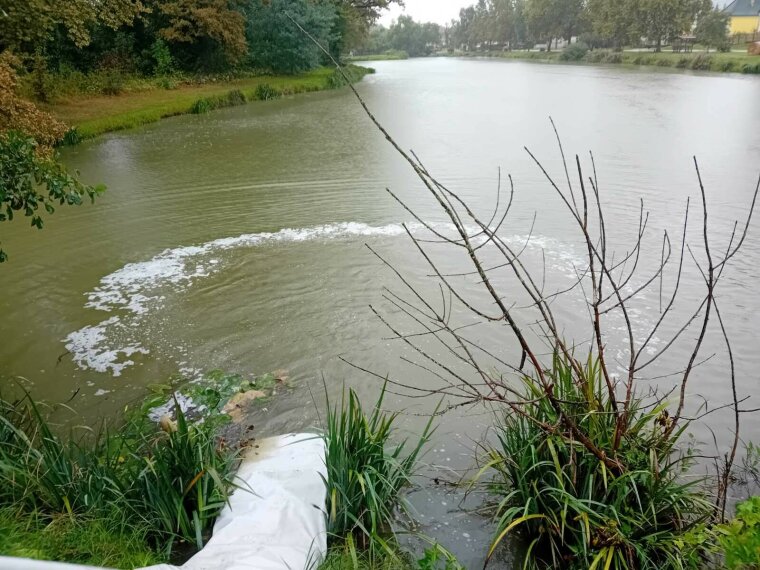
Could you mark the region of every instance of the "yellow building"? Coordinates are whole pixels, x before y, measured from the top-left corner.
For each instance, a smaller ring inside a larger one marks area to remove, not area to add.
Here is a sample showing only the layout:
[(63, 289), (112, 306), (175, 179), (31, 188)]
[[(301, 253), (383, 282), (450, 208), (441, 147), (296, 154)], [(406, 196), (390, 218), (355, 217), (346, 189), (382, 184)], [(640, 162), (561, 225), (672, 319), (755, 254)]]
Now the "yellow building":
[(731, 15), (730, 26), (730, 34), (745, 34), (760, 31), (760, 0), (734, 0), (724, 10)]

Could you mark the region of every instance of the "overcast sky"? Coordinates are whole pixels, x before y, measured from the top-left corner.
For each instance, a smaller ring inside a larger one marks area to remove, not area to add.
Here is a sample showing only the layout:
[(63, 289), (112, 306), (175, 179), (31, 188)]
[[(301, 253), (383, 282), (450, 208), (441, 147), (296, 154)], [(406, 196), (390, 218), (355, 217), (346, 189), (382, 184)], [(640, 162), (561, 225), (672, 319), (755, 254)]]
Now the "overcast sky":
[(474, 0), (405, 0), (406, 9), (402, 9), (396, 6), (386, 12), (380, 20), (383, 25), (387, 26), (402, 13), (412, 16), (416, 21), (430, 21), (445, 25), (458, 15), (461, 8), (474, 4)]

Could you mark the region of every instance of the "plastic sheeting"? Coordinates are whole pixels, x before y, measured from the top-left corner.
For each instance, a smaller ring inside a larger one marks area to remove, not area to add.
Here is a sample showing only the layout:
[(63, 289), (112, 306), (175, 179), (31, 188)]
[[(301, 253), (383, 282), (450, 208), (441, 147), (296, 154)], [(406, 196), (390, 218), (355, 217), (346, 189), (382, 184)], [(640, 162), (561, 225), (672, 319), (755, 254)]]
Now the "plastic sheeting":
[[(324, 510), (326, 495), (326, 473), (323, 440), (311, 433), (275, 437), (258, 442), (258, 448), (251, 449), (244, 459), (238, 472), (238, 483), (242, 488), (235, 491), (215, 524), (212, 537), (202, 550), (182, 566), (182, 570), (299, 570), (316, 568), (327, 553), (327, 534)], [(173, 566), (159, 565), (148, 570), (174, 570)]]
[[(324, 508), (326, 496), (326, 474), (323, 439), (311, 434), (296, 434), (276, 437), (261, 441), (245, 455), (237, 475), (240, 488), (234, 492), (216, 522), (212, 537), (202, 550), (180, 568), (183, 570), (312, 570), (323, 560), (327, 550), (327, 535)], [(84, 567), (14, 558), (0, 558), (0, 570), (76, 570)], [(175, 566), (159, 565), (142, 570), (176, 570)]]

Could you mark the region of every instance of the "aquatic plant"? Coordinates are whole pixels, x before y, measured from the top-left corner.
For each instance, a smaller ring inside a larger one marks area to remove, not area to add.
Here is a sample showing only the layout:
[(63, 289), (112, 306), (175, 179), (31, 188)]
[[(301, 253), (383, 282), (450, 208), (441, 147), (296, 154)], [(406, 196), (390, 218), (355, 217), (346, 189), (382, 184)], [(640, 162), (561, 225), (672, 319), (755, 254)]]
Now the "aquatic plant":
[(389, 550), (386, 543), (397, 507), (405, 508), (400, 492), (410, 484), (423, 448), (432, 434), (432, 417), (412, 447), (408, 448), (406, 440), (394, 445), (390, 443), (398, 415), (382, 412), (385, 391), (384, 387), (371, 412), (366, 415), (354, 390), (344, 391), (340, 403), (334, 406), (329, 403), (324, 431), (327, 497), (326, 511), (329, 533), (333, 540), (343, 541), (350, 537), (363, 550)]
[[(618, 428), (613, 406), (606, 388), (599, 361), (589, 357), (580, 374), (573, 370), (575, 364), (557, 353), (545, 374), (553, 386), (553, 397), (565, 404), (565, 410), (572, 410), (574, 423), (606, 456), (619, 458), (626, 466), (624, 472), (615, 473), (586, 448), (575, 441), (571, 432), (562, 428), (563, 421), (534, 378), (523, 378), (522, 396), (530, 403), (522, 407), (523, 414), (503, 413), (497, 424), (497, 445), (488, 448), (487, 461), (481, 473), (493, 472), (489, 487), (498, 499), (497, 518), (497, 537), (490, 548), (489, 557), (510, 532), (519, 532), (529, 540), (525, 568), (559, 568), (670, 569), (695, 568), (710, 552), (711, 542), (688, 539), (712, 516), (714, 504), (706, 498), (701, 479), (686, 476), (693, 462), (691, 449), (678, 451), (674, 447), (689, 424), (685, 422), (671, 438), (664, 435), (668, 427), (665, 402), (650, 408), (633, 393), (625, 421), (625, 440), (617, 451), (614, 438)], [(541, 426), (555, 426), (551, 432)]]
[(735, 519), (728, 524), (722, 526), (718, 531), (719, 540), (725, 555), (725, 565), (732, 570), (750, 570), (756, 568), (760, 565), (760, 497), (753, 497), (737, 505)]

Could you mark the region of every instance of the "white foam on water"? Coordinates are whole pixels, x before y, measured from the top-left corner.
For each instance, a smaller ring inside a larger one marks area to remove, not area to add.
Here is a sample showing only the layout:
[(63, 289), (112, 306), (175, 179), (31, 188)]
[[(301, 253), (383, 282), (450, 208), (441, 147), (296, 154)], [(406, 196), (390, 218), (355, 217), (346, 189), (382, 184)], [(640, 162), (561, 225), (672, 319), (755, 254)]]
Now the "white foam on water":
[(115, 316), (96, 325), (87, 326), (71, 333), (64, 339), (66, 349), (70, 352), (75, 363), (82, 369), (91, 369), (100, 372), (106, 372), (110, 371), (113, 376), (120, 376), (125, 368), (134, 364), (130, 357), (136, 354), (149, 354), (148, 350), (137, 344), (132, 344), (119, 348), (108, 348), (109, 331), (114, 328), (123, 326), (119, 317)]
[[(144, 316), (160, 310), (168, 291), (175, 293), (190, 287), (195, 281), (223, 271), (225, 259), (218, 254), (228, 250), (256, 247), (270, 244), (342, 239), (358, 237), (393, 237), (407, 234), (404, 225), (398, 223), (376, 226), (355, 222), (346, 222), (306, 228), (286, 228), (277, 232), (255, 233), (217, 239), (203, 244), (166, 249), (148, 260), (128, 264), (103, 278), (95, 289), (87, 294), (86, 307), (106, 312), (118, 311), (121, 316), (114, 316), (95, 325), (87, 326), (69, 334), (64, 341), (78, 367), (119, 376), (124, 369), (135, 364), (131, 356), (150, 353), (141, 343), (140, 335), (144, 328)], [(584, 265), (584, 257), (578, 255), (568, 243), (543, 236), (516, 236), (502, 237), (516, 252), (525, 249), (544, 251), (547, 269), (575, 280)], [(431, 224), (437, 232), (452, 233), (455, 229), (451, 223)], [(428, 232), (423, 224), (413, 223), (406, 226), (412, 233)], [(467, 227), (470, 236), (477, 234), (477, 228)], [(482, 236), (475, 239), (473, 243), (480, 243)]]

